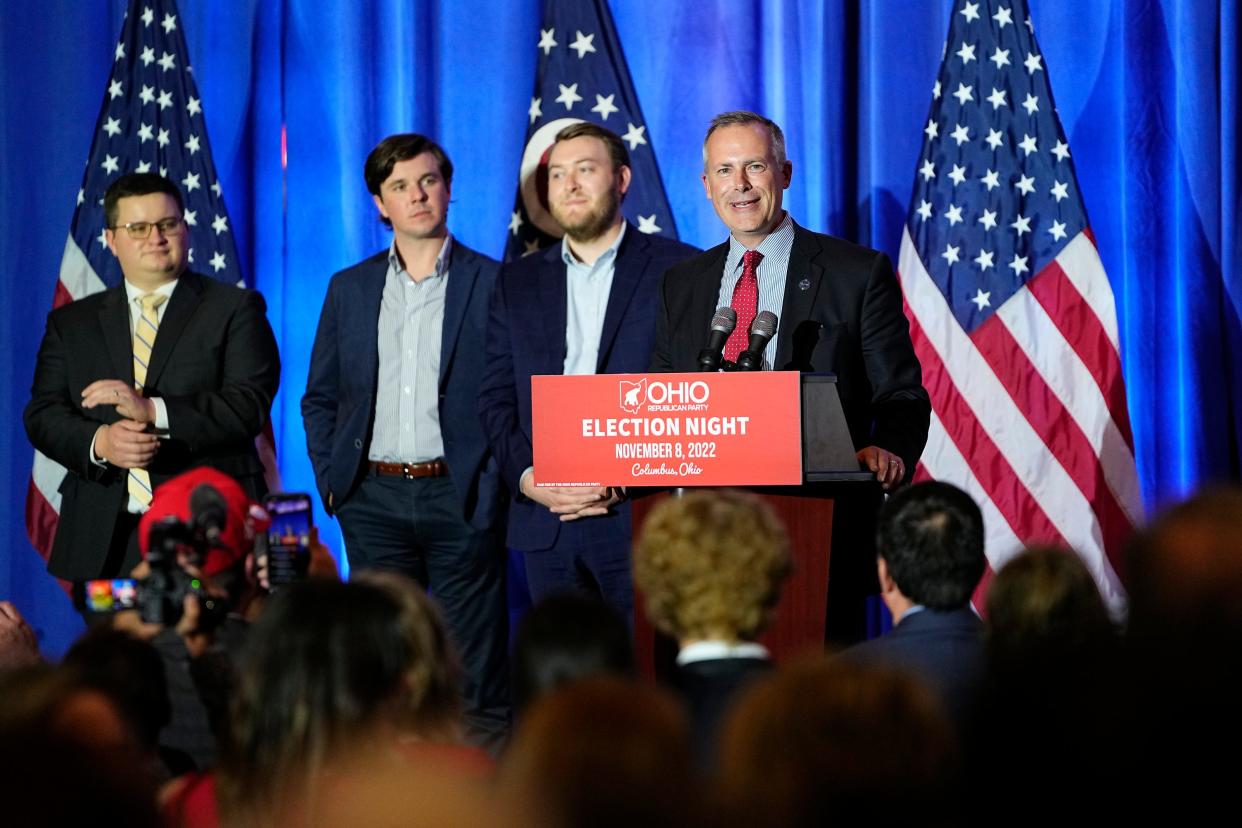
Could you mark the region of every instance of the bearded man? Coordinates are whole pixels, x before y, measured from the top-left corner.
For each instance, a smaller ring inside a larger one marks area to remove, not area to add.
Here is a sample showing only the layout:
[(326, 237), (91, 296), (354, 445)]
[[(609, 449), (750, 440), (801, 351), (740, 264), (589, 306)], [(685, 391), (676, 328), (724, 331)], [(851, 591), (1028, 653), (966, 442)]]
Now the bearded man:
[(511, 491), (507, 546), (522, 553), (533, 600), (568, 589), (599, 595), (627, 618), (632, 617), (633, 603), (630, 569), (630, 512), (622, 491), (603, 487), (536, 487), (540, 475), (533, 463), (530, 378), (535, 375), (645, 372), (651, 360), (661, 276), (667, 268), (699, 252), (688, 245), (641, 232), (622, 217), (620, 207), (633, 175), (622, 138), (599, 125), (580, 122), (558, 132), (547, 159), (549, 212), (565, 234), (562, 243), (502, 267), (493, 296), (488, 330), (486, 367), (480, 391), (480, 414), (503, 478)]

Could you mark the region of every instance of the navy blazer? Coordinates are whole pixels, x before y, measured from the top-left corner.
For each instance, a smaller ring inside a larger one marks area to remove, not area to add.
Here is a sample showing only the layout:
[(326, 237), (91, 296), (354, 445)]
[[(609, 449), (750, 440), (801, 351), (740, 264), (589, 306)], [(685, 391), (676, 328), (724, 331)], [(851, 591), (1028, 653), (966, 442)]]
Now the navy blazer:
[[(353, 494), (365, 468), (374, 418), (378, 364), (378, 323), (389, 253), (387, 249), (331, 277), (312, 352), (306, 391), (301, 403), (309, 453), (320, 495), (329, 514)], [(477, 409), (478, 386), (483, 367), (483, 335), (490, 296), (499, 264), (454, 239), (447, 278), (439, 373), (440, 425), (449, 476), (457, 489), (465, 519), (480, 530), (491, 525), (498, 515), (500, 502), (498, 472), (487, 448)]]
[[(537, 375), (562, 375), (566, 355), (567, 307), (566, 266), (561, 257), (562, 246), (557, 244), (502, 267), (493, 297), (488, 327), (486, 369), (479, 395), (480, 414), (503, 477), (514, 495), (510, 501), (508, 545), (528, 552), (552, 547), (559, 533), (560, 520), (544, 507), (522, 496), (518, 487), (522, 473), (533, 464), (530, 377)], [(601, 334), (596, 373), (646, 373), (652, 352), (659, 299), (659, 281), (665, 269), (699, 252), (687, 244), (640, 232), (630, 224), (619, 248)], [(612, 517), (624, 523), (624, 532), (629, 532), (629, 504), (621, 503)]]
[[(795, 226), (795, 239), (790, 255), (773, 365), (782, 370), (833, 372), (855, 449), (873, 444), (899, 455), (911, 476), (926, 442), (931, 408), (902, 308), (901, 291), (887, 256), (877, 251)], [(662, 284), (661, 311), (651, 371), (694, 371), (716, 307), (729, 245), (728, 241), (669, 271)]]
[(906, 670), (920, 677), (939, 695), (951, 717), (960, 723), (970, 712), (982, 687), (986, 672), (986, 661), (982, 622), (968, 606), (955, 610), (941, 611), (926, 609), (906, 617), (883, 636), (854, 646), (843, 653), (843, 657), (856, 663), (879, 664)]

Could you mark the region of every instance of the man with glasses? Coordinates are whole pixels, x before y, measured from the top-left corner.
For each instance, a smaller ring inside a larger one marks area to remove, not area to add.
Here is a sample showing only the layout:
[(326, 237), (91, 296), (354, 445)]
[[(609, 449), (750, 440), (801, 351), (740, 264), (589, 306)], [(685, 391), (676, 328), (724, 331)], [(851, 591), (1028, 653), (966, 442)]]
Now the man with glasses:
[(181, 193), (169, 179), (145, 172), (120, 176), (105, 193), (105, 241), (125, 276), (122, 284), (56, 309), (49, 315), (24, 421), (32, 445), (68, 470), (61, 488), (60, 518), (49, 562), (49, 572), (68, 581), (127, 574), (139, 561), (137, 531), (140, 516), (149, 506), (153, 489), (167, 479), (195, 466), (212, 466), (237, 479), (255, 500), (267, 490), (253, 440), (267, 421), (279, 381), (280, 361), (261, 295), (186, 270), (190, 243)]

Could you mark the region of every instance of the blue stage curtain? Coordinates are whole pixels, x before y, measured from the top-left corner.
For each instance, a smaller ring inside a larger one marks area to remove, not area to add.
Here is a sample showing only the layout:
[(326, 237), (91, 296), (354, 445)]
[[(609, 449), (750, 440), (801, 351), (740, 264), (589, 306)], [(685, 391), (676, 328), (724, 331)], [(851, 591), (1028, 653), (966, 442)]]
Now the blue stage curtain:
[[(241, 256), (268, 303), (286, 367), (273, 421), (286, 488), (313, 491), (298, 407), (319, 309), (330, 273), (386, 246), (389, 236), (377, 221), (362, 179), (363, 160), (374, 143), (391, 131), (422, 130), (440, 139), (456, 164), (450, 225), (460, 239), (493, 256), (503, 249), (532, 85), (541, 1), (181, 0), (180, 11)], [(1240, 22), (1236, 2), (1031, 0), (1032, 15), (1099, 248), (1116, 293), (1128, 397), (1144, 499), (1154, 509), (1211, 481), (1239, 478), (1242, 401), (1239, 151)], [(798, 221), (896, 254), (952, 3), (897, 0), (670, 0), (659, 5), (613, 0), (611, 5), (681, 237), (703, 247), (725, 238), (699, 183), (701, 133), (713, 113), (732, 108), (756, 108), (784, 124), (795, 172), (786, 204)], [(0, 255), (10, 270), (0, 282), (0, 386), (5, 389), (7, 495), (0, 504), (7, 542), (0, 587), (44, 633), (46, 650), (58, 653), (77, 629), (67, 604), (24, 538), (23, 508), (32, 451), (20, 426), (37, 348), (124, 8), (123, 0), (61, 1), (29, 6), (0, 20)], [(321, 512), (316, 516), (328, 544), (340, 552), (339, 532)]]

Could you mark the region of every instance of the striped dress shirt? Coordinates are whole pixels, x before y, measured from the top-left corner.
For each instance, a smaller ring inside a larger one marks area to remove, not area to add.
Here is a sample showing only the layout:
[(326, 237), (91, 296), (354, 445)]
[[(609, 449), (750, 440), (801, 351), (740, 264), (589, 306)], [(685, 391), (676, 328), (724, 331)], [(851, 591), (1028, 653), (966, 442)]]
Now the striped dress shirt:
[(433, 271), (428, 277), (416, 282), (406, 271), (397, 254), (395, 242), (389, 253), (389, 265), (383, 290), (378, 325), (378, 363), (375, 418), (368, 460), (393, 463), (424, 462), (443, 456), (444, 450), (439, 419), (439, 377), (444, 310), (452, 239), (449, 235), (444, 241)]
[[(785, 322), (781, 318), (790, 256), (795, 236), (792, 218), (786, 213), (780, 225), (755, 248), (763, 257), (757, 268), (757, 278), (759, 291), (757, 312), (770, 311), (778, 318), (778, 330), (763, 352), (763, 370), (771, 370), (776, 347), (773, 343), (779, 338), (779, 326)], [(726, 259), (717, 306), (730, 306), (735, 288), (742, 275), (744, 253), (749, 249), (731, 235), (729, 241), (729, 251)]]

